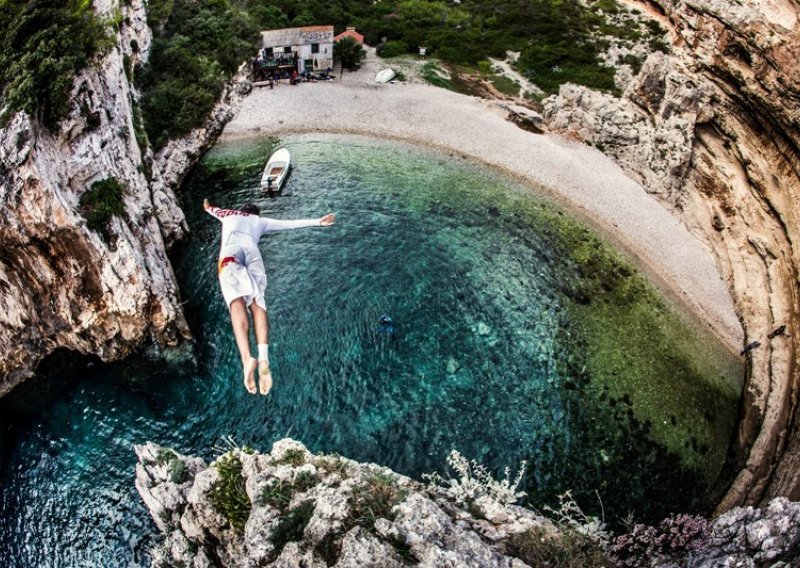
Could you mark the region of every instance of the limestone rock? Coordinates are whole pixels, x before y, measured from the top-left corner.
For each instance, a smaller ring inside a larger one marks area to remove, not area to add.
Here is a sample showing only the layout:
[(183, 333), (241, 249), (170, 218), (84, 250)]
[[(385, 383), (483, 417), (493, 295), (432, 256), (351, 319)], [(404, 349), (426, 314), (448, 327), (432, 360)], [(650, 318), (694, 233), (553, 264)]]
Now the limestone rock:
[(188, 502), (188, 495), (197, 473), (208, 468), (202, 459), (182, 456), (170, 450), (163, 449), (149, 442), (140, 446), (135, 446), (135, 451), (138, 458), (136, 469), (136, 487), (142, 497), (159, 529), (165, 532), (177, 526), (181, 512)]
[[(535, 528), (557, 538), (566, 528), (526, 508), (501, 504), (485, 495), (475, 500), (468, 510), (451, 499), (445, 489), (423, 485), (381, 467), (332, 456), (313, 455), (298, 441), (287, 439), (277, 441), (268, 455), (235, 449), (228, 454), (241, 464), (242, 480), (234, 479), (237, 486), (246, 487), (250, 508), (243, 531), (236, 531), (209, 498), (221, 478), (214, 464), (172, 453), (151, 443), (135, 447), (139, 460), (136, 486), (164, 537), (151, 553), (158, 565), (308, 567), (334, 566), (342, 568), (421, 566), (433, 567), (526, 568), (524, 561), (509, 555), (509, 538)], [(649, 558), (651, 566), (705, 568), (724, 566), (761, 566), (800, 555), (800, 504), (779, 498), (763, 509), (737, 507), (714, 521), (704, 545), (685, 556)], [(173, 456), (186, 465), (186, 480), (177, 485), (163, 466), (166, 456)], [(361, 497), (369, 498), (372, 521), (358, 510)]]
[[(123, 358), (146, 341), (170, 347), (190, 337), (173, 271), (166, 254), (169, 247), (189, 230), (174, 192), (190, 168), (214, 140), (250, 84), (239, 80), (230, 85), (206, 126), (168, 144), (154, 157), (149, 149), (143, 154), (134, 137), (133, 106), (139, 95), (126, 77), (125, 66), (146, 60), (153, 37), (147, 25), (145, 0), (95, 0), (93, 7), (105, 17), (120, 9), (122, 21), (115, 46), (103, 57), (76, 77), (71, 94), (71, 110), (58, 133), (51, 133), (23, 113), (17, 113), (0, 132), (0, 354), (0, 397), (31, 375), (41, 359), (58, 348), (95, 355), (107, 361)], [(123, 186), (125, 215), (109, 222), (109, 242), (87, 226), (79, 201), (95, 182), (115, 178)], [(152, 179), (144, 175), (150, 165)]]
[[(520, 561), (503, 555), (499, 545), (475, 530), (465, 519), (487, 523), (433, 494), (429, 495), (425, 487), (410, 479), (373, 464), (360, 464), (344, 458), (313, 455), (298, 441), (284, 439), (275, 443), (270, 454), (251, 453), (236, 449), (231, 453), (241, 464), (242, 482), (251, 506), (243, 531), (232, 530), (229, 521), (215, 508), (210, 496), (221, 478), (213, 463), (208, 467), (200, 461), (190, 462), (191, 481), (176, 487), (160, 466), (157, 457), (168, 455), (169, 451), (149, 443), (138, 448), (137, 486), (157, 525), (165, 535), (163, 542), (153, 551), (153, 557), (166, 564), (182, 563), (188, 566), (205, 566), (209, 558), (217, 558), (226, 566), (335, 566), (346, 568), (370, 566), (391, 567), (418, 563), (424, 566), (525, 567)], [(533, 523), (536, 515), (519, 507), (501, 511), (488, 503), (483, 503), (494, 520), (492, 527), (504, 534), (512, 534)], [(393, 495), (397, 502), (371, 523), (353, 511), (359, 495), (376, 489), (383, 495)], [(313, 508), (303, 524), (287, 537), (285, 520), (297, 514), (308, 502)], [(530, 524), (519, 524), (522, 517), (529, 518)], [(191, 458), (179, 457), (188, 464)]]
[(660, 52), (655, 52), (646, 59), (639, 74), (629, 82), (622, 98), (593, 91), (585, 87), (569, 84), (562, 86), (558, 94), (544, 99), (544, 117), (550, 129), (570, 133), (613, 157), (627, 173), (639, 181), (647, 190), (672, 199), (680, 192), (691, 162), (695, 124), (701, 119), (706, 120), (711, 111), (709, 89), (697, 84), (676, 62)]
[(708, 568), (722, 565), (724, 561), (731, 565), (733, 561), (745, 563), (740, 565), (749, 565), (758, 566), (782, 560), (800, 557), (800, 503), (794, 503), (785, 498), (775, 498), (764, 510), (751, 507), (736, 507), (715, 520), (712, 526), (712, 534), (707, 545), (690, 559), (689, 567)]

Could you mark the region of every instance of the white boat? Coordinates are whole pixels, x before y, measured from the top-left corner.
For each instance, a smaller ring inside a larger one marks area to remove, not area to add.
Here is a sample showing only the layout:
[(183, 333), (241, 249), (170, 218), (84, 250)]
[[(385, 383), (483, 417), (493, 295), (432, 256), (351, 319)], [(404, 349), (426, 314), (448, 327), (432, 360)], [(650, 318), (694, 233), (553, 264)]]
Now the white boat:
[(260, 185), (263, 190), (270, 191), (280, 191), (289, 171), (291, 158), (288, 150), (284, 148), (280, 148), (273, 153), (269, 159), (262, 176)]
[(394, 70), (390, 68), (379, 71), (375, 77), (375, 83), (387, 83), (393, 79), (394, 79), (396, 74)]

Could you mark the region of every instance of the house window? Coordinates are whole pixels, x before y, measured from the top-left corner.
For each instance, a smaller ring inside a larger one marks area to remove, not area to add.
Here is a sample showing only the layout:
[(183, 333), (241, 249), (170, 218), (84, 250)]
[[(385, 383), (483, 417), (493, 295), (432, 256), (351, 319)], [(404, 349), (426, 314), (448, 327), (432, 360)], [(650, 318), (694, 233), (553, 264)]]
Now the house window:
[(265, 57), (270, 57), (270, 59), (273, 55), (273, 48), (271, 47), (267, 47), (269, 48), (265, 48)]
[(283, 48), (284, 53), (291, 53), (291, 46), (288, 46)]
[(316, 54), (319, 53), (319, 44), (317, 43), (312, 43), (311, 46), (311, 52), (312, 54)]

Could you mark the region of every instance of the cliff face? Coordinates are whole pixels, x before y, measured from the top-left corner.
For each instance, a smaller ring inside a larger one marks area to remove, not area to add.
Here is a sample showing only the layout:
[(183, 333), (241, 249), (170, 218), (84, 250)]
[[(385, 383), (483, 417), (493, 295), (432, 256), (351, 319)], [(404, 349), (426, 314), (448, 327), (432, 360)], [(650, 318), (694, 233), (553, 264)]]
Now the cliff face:
[(737, 504), (754, 504), (779, 494), (800, 499), (800, 428), (797, 405), (800, 377), (798, 373), (798, 292), (800, 220), (798, 216), (800, 149), (800, 63), (799, 5), (791, 0), (756, 1), (712, 0), (673, 1), (659, 0), (653, 3), (631, 2), (660, 20), (669, 30), (672, 54), (652, 54), (619, 99), (573, 86), (564, 86), (559, 95), (545, 101), (545, 116), (551, 129), (570, 132), (613, 156), (629, 174), (668, 205), (714, 251), (723, 276), (728, 280), (746, 335), (746, 344), (760, 343), (747, 353), (748, 375), (733, 459), (740, 472), (720, 507), (721, 511)]
[(523, 568), (551, 565), (589, 566), (648, 566), (709, 568), (723, 566), (760, 566), (794, 558), (800, 553), (800, 505), (778, 497), (766, 509), (737, 508), (708, 524), (698, 518), (671, 525), (671, 530), (639, 526), (633, 532), (612, 542), (598, 520), (584, 517), (578, 509), (568, 508), (552, 511), (555, 521), (497, 498), (484, 479), (459, 472), (460, 489), (421, 484), (385, 468), (336, 456), (312, 455), (301, 443), (288, 439), (276, 442), (268, 455), (236, 448), (209, 464), (197, 458), (183, 456), (150, 443), (137, 447), (136, 487), (165, 538), (152, 552), (154, 566), (241, 566), (379, 568), (410, 566)]
[[(0, 397), (31, 374), (40, 360), (57, 347), (98, 355), (105, 360), (119, 359), (148, 339), (168, 345), (190, 336), (180, 305), (179, 292), (165, 251), (188, 230), (174, 193), (190, 167), (229, 120), (240, 93), (230, 88), (205, 127), (169, 144), (154, 157), (149, 149), (143, 154), (135, 140), (133, 107), (137, 94), (126, 76), (123, 58), (128, 57), (134, 63), (148, 55), (151, 39), (143, 0), (121, 3), (123, 22), (116, 46), (76, 78), (71, 97), (71, 113), (55, 136), (19, 112), (0, 133)], [(109, 243), (87, 226), (79, 204), (80, 198), (95, 182), (114, 177), (124, 188), (125, 216), (111, 219)], [(119, 4), (110, 0), (95, 0), (94, 7), (100, 14), (109, 14)]]

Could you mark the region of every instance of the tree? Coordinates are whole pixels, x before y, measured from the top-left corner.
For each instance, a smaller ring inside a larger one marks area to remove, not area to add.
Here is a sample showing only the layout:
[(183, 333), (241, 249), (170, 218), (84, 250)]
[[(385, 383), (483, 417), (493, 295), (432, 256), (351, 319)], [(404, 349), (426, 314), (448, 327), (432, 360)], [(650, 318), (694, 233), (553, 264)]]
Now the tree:
[(351, 37), (345, 37), (334, 44), (334, 56), (341, 60), (343, 69), (354, 71), (360, 68), (362, 62), (366, 55), (366, 51), (362, 48), (361, 44)]
[(27, 0), (11, 2), (0, 1), (0, 91), (3, 101), (3, 114), (5, 119), (20, 109), (36, 118), (52, 132), (56, 132), (62, 119), (68, 114), (70, 106), (69, 95), (78, 72), (86, 67), (94, 55), (111, 45), (106, 29), (107, 23), (95, 15), (90, 0)]

